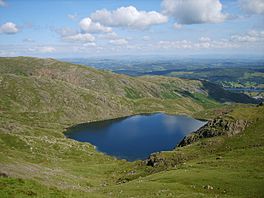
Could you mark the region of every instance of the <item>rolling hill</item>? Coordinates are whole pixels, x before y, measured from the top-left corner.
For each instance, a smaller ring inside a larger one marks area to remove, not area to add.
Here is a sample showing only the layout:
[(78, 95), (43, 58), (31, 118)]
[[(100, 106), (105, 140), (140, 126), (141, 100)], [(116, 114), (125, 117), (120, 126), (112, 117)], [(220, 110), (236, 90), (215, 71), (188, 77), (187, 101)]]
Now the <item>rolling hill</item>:
[[(263, 182), (263, 175), (260, 168), (263, 155), (263, 135), (261, 131), (263, 127), (263, 107), (256, 107), (252, 105), (226, 105), (230, 103), (256, 103), (256, 101), (245, 95), (228, 92), (218, 86), (207, 81), (190, 80), (170, 77), (154, 76), (131, 77), (98, 70), (88, 67), (62, 62), (52, 59), (44, 59), (25, 57), (0, 58), (0, 176), (1, 197), (143, 197), (173, 197), (178, 194), (184, 197), (236, 196), (239, 191), (239, 196), (258, 195), (262, 193), (260, 186)], [(224, 136), (205, 139), (173, 151), (156, 154), (155, 159), (162, 159), (157, 167), (147, 166), (144, 161), (128, 162), (110, 157), (96, 151), (92, 145), (78, 142), (65, 138), (63, 133), (67, 127), (84, 122), (108, 119), (141, 113), (162, 112), (174, 114), (184, 114), (201, 118), (210, 119), (224, 111), (223, 107), (229, 110), (221, 115), (229, 118), (247, 120), (252, 124), (241, 135), (228, 138)], [(236, 182), (241, 176), (248, 178), (239, 184)], [(220, 161), (213, 161), (218, 154), (222, 157)], [(244, 165), (239, 169), (234, 170), (239, 162)], [(246, 191), (244, 186), (249, 186), (250, 190)], [(220, 170), (223, 174), (218, 176)]]
[(183, 113), (191, 114), (192, 112), (219, 105), (219, 102), (233, 102), (250, 103), (256, 101), (243, 94), (237, 94), (225, 91), (218, 86), (210, 83), (193, 80), (185, 80), (177, 78), (145, 76), (136, 78), (104, 71), (97, 70), (87, 67), (57, 61), (53, 59), (42, 59), (23, 57), (16, 58), (0, 58), (1, 90), (2, 95), (0, 106), (3, 112), (4, 110), (25, 114), (37, 114), (41, 113), (42, 118), (52, 119), (57, 122), (59, 120), (67, 122), (81, 122), (104, 119), (144, 112), (165, 111), (171, 111), (171, 113)]

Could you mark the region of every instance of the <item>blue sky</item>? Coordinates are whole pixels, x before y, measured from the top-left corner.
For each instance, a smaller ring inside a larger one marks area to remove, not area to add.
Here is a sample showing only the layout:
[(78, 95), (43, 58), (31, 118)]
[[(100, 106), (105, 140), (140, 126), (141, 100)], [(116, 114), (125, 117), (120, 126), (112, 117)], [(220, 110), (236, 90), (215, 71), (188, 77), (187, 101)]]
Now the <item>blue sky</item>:
[(68, 57), (83, 57), (121, 55), (187, 55), (226, 54), (233, 55), (264, 56), (264, 0), (123, 0), (37, 0), (0, 0), (0, 56), (31, 56), (63, 58)]

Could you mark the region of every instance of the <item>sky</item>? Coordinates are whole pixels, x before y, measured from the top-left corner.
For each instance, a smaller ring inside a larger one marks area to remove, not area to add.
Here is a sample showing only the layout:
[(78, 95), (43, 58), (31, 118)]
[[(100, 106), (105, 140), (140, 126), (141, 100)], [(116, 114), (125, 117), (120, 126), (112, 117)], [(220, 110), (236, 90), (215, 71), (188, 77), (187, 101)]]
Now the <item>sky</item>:
[(0, 56), (29, 56), (63, 58), (80, 58), (128, 55), (161, 55), (184, 56), (199, 55), (203, 56), (210, 55), (224, 55), (253, 56), (264, 57), (264, 0), (92, 0), (0, 0)]

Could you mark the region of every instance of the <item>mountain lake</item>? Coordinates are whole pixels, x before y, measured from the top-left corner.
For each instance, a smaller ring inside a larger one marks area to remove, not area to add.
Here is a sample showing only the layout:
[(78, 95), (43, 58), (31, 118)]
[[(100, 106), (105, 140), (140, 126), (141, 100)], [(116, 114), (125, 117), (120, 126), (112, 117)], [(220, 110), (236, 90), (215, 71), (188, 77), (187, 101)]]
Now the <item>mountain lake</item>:
[(119, 159), (125, 159), (130, 161), (147, 159), (151, 153), (162, 151), (168, 151), (174, 149), (186, 135), (198, 129), (207, 123), (206, 122), (197, 120), (190, 117), (179, 115), (171, 115), (160, 113), (156, 113), (152, 114), (135, 115), (127, 117), (109, 120), (80, 124), (69, 128), (65, 134), (69, 138), (82, 142), (88, 142), (95, 146), (97, 150), (104, 153), (115, 157)]

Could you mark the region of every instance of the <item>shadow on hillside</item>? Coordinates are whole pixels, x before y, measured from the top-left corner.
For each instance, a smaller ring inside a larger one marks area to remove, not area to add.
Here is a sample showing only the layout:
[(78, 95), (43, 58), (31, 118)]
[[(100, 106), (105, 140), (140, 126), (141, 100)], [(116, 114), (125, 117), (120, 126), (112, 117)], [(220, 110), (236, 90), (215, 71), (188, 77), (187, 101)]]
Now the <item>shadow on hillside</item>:
[(258, 102), (256, 99), (252, 98), (245, 94), (241, 93), (234, 93), (223, 89), (223, 88), (216, 84), (206, 81), (202, 81), (203, 87), (203, 89), (207, 91), (210, 98), (222, 103), (227, 102), (246, 103), (250, 103), (257, 104)]

